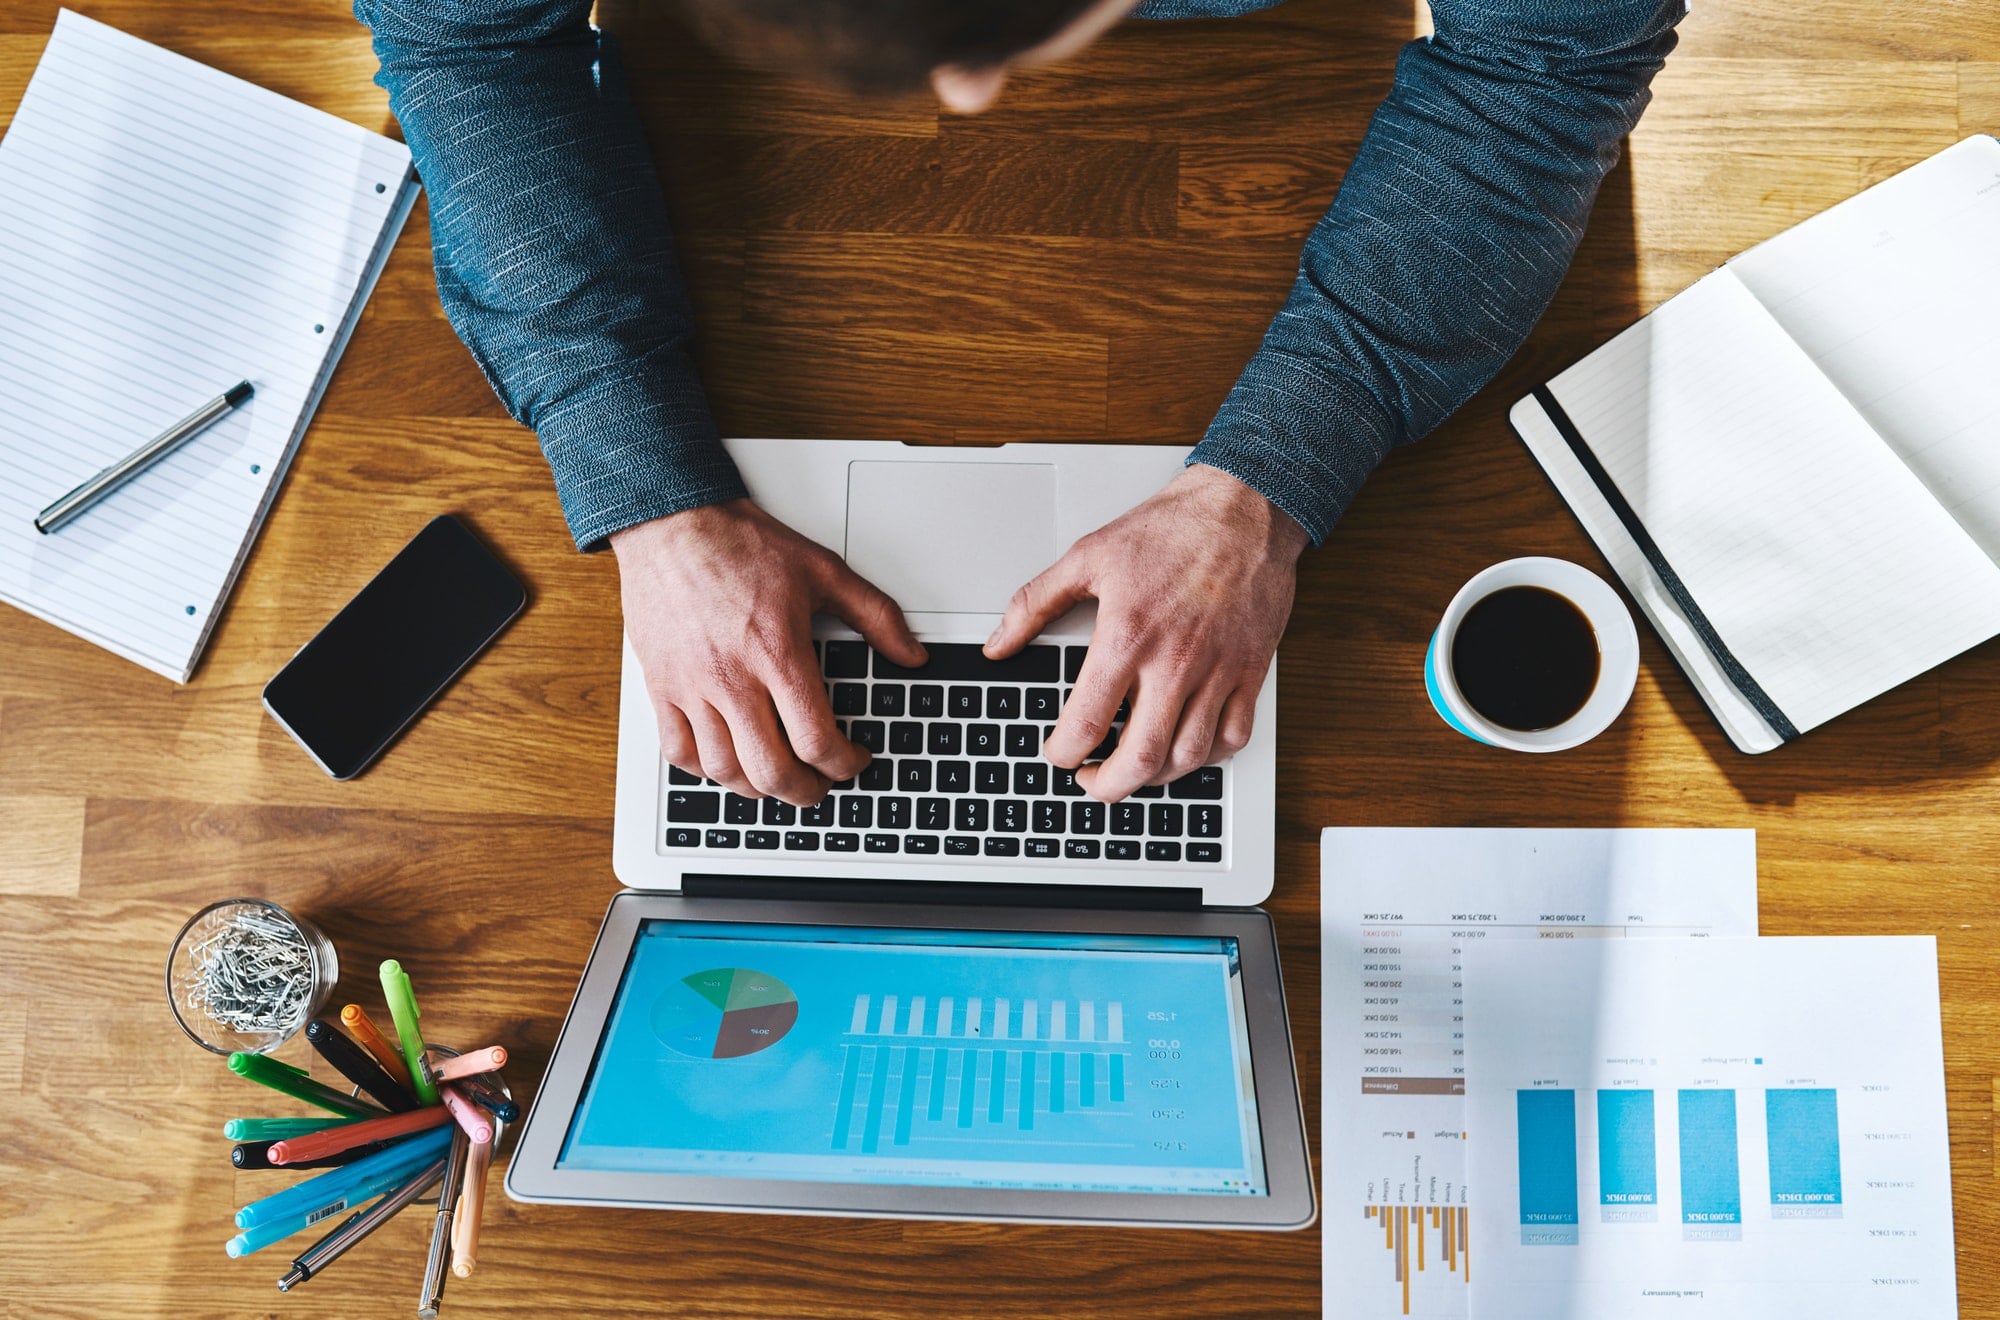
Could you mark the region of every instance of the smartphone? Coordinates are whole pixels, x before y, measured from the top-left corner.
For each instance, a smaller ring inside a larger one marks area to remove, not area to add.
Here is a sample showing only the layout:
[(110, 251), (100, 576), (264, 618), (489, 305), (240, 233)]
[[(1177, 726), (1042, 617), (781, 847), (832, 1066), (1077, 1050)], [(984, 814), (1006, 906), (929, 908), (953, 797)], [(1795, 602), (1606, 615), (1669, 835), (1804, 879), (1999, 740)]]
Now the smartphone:
[(263, 688), (263, 708), (337, 781), (352, 778), (374, 761), (522, 611), (527, 601), (524, 587), (462, 523), (447, 514), (431, 521)]

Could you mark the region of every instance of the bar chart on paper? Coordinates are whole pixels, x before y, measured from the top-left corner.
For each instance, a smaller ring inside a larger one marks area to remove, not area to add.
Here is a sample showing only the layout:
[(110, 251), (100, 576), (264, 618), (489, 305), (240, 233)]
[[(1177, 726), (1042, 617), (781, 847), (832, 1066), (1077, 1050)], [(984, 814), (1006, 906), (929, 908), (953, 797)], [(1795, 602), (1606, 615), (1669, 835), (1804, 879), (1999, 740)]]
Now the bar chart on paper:
[(1918, 1320), (1957, 1314), (1934, 945), (1927, 939), (1709, 940), (1679, 951), (1650, 946), (1485, 949), (1468, 961), (1471, 1172), (1486, 1194), (1471, 1233), (1483, 1267), (1475, 1316), (1548, 1320), (1625, 1314), (1666, 1299), (1682, 1314)]

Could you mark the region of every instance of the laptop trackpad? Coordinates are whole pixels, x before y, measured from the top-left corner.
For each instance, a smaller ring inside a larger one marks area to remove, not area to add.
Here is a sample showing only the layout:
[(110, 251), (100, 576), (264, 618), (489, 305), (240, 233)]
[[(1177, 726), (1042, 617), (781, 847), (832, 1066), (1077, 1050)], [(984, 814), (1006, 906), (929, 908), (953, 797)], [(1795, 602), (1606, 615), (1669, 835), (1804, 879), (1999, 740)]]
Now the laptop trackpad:
[(1014, 591), (1056, 559), (1056, 467), (1050, 464), (904, 461), (856, 461), (849, 465), (845, 559), (851, 567), (892, 596), (906, 612), (1002, 613)]

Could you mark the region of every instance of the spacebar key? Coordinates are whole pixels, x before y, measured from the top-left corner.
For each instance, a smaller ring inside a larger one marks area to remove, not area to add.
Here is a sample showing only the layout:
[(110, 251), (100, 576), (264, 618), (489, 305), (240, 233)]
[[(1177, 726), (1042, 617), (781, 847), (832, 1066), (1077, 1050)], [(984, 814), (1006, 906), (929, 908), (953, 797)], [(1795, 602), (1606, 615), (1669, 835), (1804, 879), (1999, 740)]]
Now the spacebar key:
[(896, 664), (878, 652), (874, 657), (874, 678), (987, 682), (1058, 682), (1061, 670), (1060, 648), (1052, 645), (1032, 645), (1003, 660), (988, 659), (978, 643), (925, 643), (929, 658), (924, 665), (912, 668)]

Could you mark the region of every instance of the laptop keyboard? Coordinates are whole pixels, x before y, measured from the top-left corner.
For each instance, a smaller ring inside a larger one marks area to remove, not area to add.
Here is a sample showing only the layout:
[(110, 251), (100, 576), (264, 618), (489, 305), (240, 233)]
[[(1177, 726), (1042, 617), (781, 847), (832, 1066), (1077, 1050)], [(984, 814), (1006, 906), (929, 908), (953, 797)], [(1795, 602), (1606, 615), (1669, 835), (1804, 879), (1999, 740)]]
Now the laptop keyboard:
[[(1087, 796), (1071, 773), (1041, 759), (1041, 741), (1051, 733), (1087, 653), (1085, 646), (1034, 645), (1003, 661), (988, 660), (976, 643), (929, 643), (927, 664), (915, 670), (895, 664), (860, 640), (815, 643), (838, 725), (874, 758), (857, 778), (837, 783), (821, 803), (805, 809), (773, 799), (748, 799), (669, 765), (663, 842), (668, 849), (719, 852), (858, 853), (952, 859), (1021, 859), (1082, 864), (1116, 862), (1213, 866), (1224, 861), (1226, 769), (1209, 765), (1165, 786), (1148, 786), (1109, 806)], [(1126, 712), (1122, 707), (1105, 742), (1087, 760), (1101, 760), (1115, 749)]]

